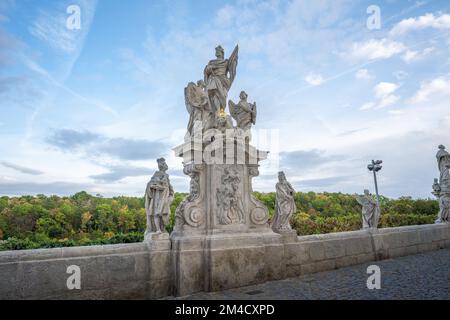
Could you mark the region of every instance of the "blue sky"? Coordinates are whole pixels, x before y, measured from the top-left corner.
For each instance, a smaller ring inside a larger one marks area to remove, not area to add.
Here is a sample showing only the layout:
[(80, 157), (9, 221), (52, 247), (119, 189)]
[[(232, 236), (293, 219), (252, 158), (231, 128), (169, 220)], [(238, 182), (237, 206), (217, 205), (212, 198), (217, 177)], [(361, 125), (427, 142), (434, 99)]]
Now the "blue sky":
[[(262, 166), (260, 177), (254, 179), (254, 190), (274, 191), (277, 169), (282, 169), (298, 191), (338, 191), (354, 193), (373, 186), (372, 177), (365, 167), (371, 159), (383, 159), (385, 165), (379, 176), (380, 193), (393, 197), (408, 195), (415, 197), (429, 198), (433, 179), (438, 175), (435, 154), (439, 144), (450, 144), (450, 3), (446, 1), (413, 1), (397, 0), (375, 1), (298, 0), (286, 1), (160, 1), (78, 0), (64, 1), (0, 0), (0, 195), (33, 194), (69, 194), (82, 190), (105, 195), (142, 195), (147, 181), (155, 169), (157, 157), (165, 156), (169, 163), (171, 180), (176, 191), (186, 191), (189, 183), (182, 173), (181, 159), (175, 158), (171, 149), (180, 143), (189, 118), (184, 105), (183, 89), (188, 82), (200, 79), (205, 65), (214, 55), (214, 47), (221, 43), (228, 56), (238, 42), (240, 49), (237, 76), (228, 97), (236, 102), (240, 91), (244, 89), (258, 106), (257, 130), (277, 131), (279, 136), (275, 149), (280, 152), (278, 166)], [(68, 5), (79, 5), (81, 15), (81, 30), (69, 30), (66, 26)], [(370, 30), (365, 23), (370, 15), (366, 11), (371, 4), (380, 7), (381, 29)]]

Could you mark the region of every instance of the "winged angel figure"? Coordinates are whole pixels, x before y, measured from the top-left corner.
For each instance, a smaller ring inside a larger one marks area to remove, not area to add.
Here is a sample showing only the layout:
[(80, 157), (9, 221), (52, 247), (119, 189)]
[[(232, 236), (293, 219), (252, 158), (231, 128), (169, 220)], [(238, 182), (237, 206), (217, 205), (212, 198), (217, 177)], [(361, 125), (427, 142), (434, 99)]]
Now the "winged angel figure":
[(231, 116), (235, 119), (237, 123), (237, 127), (244, 130), (249, 130), (251, 127), (251, 125), (256, 123), (256, 116), (257, 112), (256, 103), (252, 104), (246, 101), (248, 96), (245, 91), (241, 91), (240, 96), (240, 100), (237, 105), (231, 100), (229, 100), (229, 108)]
[(224, 49), (219, 45), (215, 50), (216, 59), (210, 61), (204, 70), (204, 80), (212, 112), (216, 113), (221, 110), (225, 109), (228, 92), (235, 78), (238, 61), (238, 46), (237, 44), (229, 59), (224, 59)]

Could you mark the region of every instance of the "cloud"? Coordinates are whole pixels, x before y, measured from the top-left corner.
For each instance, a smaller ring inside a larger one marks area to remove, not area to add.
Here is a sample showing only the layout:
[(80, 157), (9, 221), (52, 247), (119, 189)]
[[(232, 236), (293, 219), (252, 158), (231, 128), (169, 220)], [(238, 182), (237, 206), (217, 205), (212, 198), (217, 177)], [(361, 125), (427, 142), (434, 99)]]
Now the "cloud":
[(391, 30), (390, 33), (393, 36), (399, 36), (411, 31), (422, 30), (428, 28), (441, 29), (450, 29), (450, 14), (443, 14), (436, 16), (433, 14), (429, 13), (422, 16), (405, 19), (396, 24)]
[(2, 161), (0, 164), (1, 164), (6, 167), (17, 171), (21, 173), (33, 175), (39, 175), (43, 174), (43, 172), (35, 169), (29, 168), (11, 163), (10, 162)]
[(355, 78), (358, 79), (362, 79), (367, 80), (373, 78), (373, 77), (369, 72), (367, 69), (359, 69), (355, 74)]
[(400, 98), (400, 97), (393, 94), (400, 86), (394, 83), (384, 82), (380, 82), (375, 86), (373, 90), (376, 101), (369, 102), (364, 104), (360, 109), (361, 110), (378, 109), (387, 107), (396, 103)]
[(95, 141), (100, 139), (100, 136), (91, 132), (87, 131), (80, 131), (69, 129), (61, 129), (54, 132), (51, 136), (47, 137), (47, 142), (63, 150), (73, 150), (91, 143)]
[(301, 171), (305, 171), (311, 169), (316, 168), (325, 163), (340, 160), (345, 158), (342, 156), (327, 156), (323, 150), (313, 149), (315, 150), (299, 150), (287, 152), (280, 152), (280, 166), (283, 168), (287, 168), (297, 173)]
[(377, 84), (374, 89), (375, 97), (382, 99), (390, 95), (396, 91), (399, 87), (397, 84), (386, 82), (381, 82)]
[(310, 73), (305, 77), (305, 81), (311, 85), (314, 86), (318, 86), (322, 84), (325, 81), (322, 75), (317, 73)]
[(382, 59), (387, 59), (404, 51), (407, 48), (404, 44), (385, 38), (379, 40), (375, 39), (371, 39), (365, 42), (361, 42), (353, 43), (350, 53), (350, 56), (357, 59), (367, 59), (371, 60)]
[(28, 29), (30, 33), (38, 39), (48, 44), (52, 48), (67, 53), (72, 53), (78, 51), (89, 29), (96, 9), (97, 1), (91, 1), (81, 0), (76, 4), (80, 7), (81, 17), (81, 27), (79, 30), (75, 29), (71, 30), (66, 27), (66, 22), (69, 16), (66, 11), (68, 6), (72, 4), (66, 1), (59, 3), (55, 9), (46, 11), (40, 9), (38, 16)]
[(84, 184), (64, 182), (39, 183), (31, 182), (18, 182), (4, 181), (0, 180), (0, 195), (14, 196), (21, 195), (35, 195), (40, 194), (55, 195), (59, 195), (63, 196), (72, 195), (82, 190), (86, 190), (89, 191), (93, 186), (88, 184)]
[(336, 176), (323, 178), (311, 179), (302, 179), (296, 180), (296, 185), (298, 185), (301, 189), (305, 190), (305, 188), (310, 188), (317, 190), (325, 190), (324, 188), (334, 187), (338, 184), (354, 179), (354, 176), (349, 176), (345, 175), (347, 176)]
[(82, 150), (85, 154), (98, 155), (105, 155), (122, 160), (146, 160), (158, 157), (166, 153), (168, 149), (166, 144), (159, 141), (153, 141), (141, 139), (110, 138), (103, 135), (87, 131), (80, 131), (69, 129), (61, 129), (53, 132), (46, 140), (46, 142), (64, 151)]
[(439, 95), (450, 95), (450, 74), (447, 75), (439, 77), (434, 79), (430, 81), (426, 81), (421, 83), (420, 88), (416, 93), (410, 100), (411, 103), (418, 103), (428, 101), (432, 96)]
[(416, 51), (408, 50), (401, 56), (402, 60), (403, 60), (407, 63), (420, 60), (424, 58), (436, 49), (433, 47), (428, 47), (430, 48), (425, 48), (422, 52)]
[(115, 182), (123, 179), (127, 177), (143, 176), (147, 175), (151, 175), (154, 170), (147, 168), (143, 167), (123, 166), (109, 166), (109, 172), (95, 175), (88, 176), (98, 182), (107, 183)]

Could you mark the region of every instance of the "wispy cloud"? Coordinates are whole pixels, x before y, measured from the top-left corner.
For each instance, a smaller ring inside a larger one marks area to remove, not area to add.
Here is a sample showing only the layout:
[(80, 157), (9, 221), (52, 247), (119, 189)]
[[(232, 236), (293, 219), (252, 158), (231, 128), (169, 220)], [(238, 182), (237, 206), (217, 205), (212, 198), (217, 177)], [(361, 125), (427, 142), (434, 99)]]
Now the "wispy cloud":
[(423, 59), (434, 51), (436, 49), (433, 47), (428, 47), (430, 48), (426, 48), (420, 52), (420, 51), (408, 50), (400, 57), (407, 63), (411, 63), (409, 62), (417, 61)]
[(399, 88), (398, 84), (387, 82), (380, 82), (375, 86), (373, 90), (376, 101), (369, 102), (363, 105), (359, 110), (379, 109), (387, 107), (392, 105), (396, 103), (400, 99), (401, 98), (393, 93)]
[(357, 79), (361, 79), (366, 80), (373, 78), (373, 77), (369, 72), (367, 69), (359, 69), (355, 74), (355, 78)]
[(66, 23), (68, 16), (66, 10), (68, 6), (74, 3), (67, 1), (60, 2), (54, 9), (39, 10), (38, 16), (29, 28), (29, 32), (38, 39), (46, 43), (53, 49), (67, 53), (72, 53), (79, 50), (90, 27), (95, 11), (97, 4), (96, 0), (90, 1), (86, 0), (82, 0), (77, 2), (82, 15), (82, 24), (80, 29), (75, 29), (71, 30), (67, 28)]
[(0, 180), (0, 195), (7, 195), (11, 196), (20, 195), (35, 195), (39, 194), (56, 195), (72, 195), (82, 190), (86, 190), (89, 191), (93, 189), (93, 186), (89, 184), (85, 184), (65, 182), (38, 183), (29, 181), (25, 182), (23, 181), (19, 182), (15, 181), (4, 181)]
[(410, 100), (411, 103), (418, 103), (427, 101), (433, 96), (437, 96), (441, 97), (445, 95), (446, 96), (450, 95), (450, 73), (449, 75), (443, 76), (433, 79), (429, 81), (425, 81), (421, 83), (420, 88)]
[(47, 137), (47, 143), (54, 146), (63, 151), (73, 151), (77, 150), (89, 155), (105, 155), (116, 159), (125, 160), (147, 160), (162, 156), (168, 152), (168, 147), (165, 143), (158, 141), (152, 141), (141, 139), (113, 138), (107, 137), (103, 135), (87, 131), (80, 131), (69, 129), (62, 129), (54, 131), (51, 135)]
[(21, 173), (33, 175), (40, 175), (44, 173), (42, 171), (34, 169), (19, 165), (4, 161), (1, 161), (0, 164), (1, 164), (6, 167), (17, 171)]
[(359, 42), (353, 43), (351, 49), (349, 53), (353, 58), (360, 59), (367, 59), (371, 60), (380, 59), (387, 59), (402, 52), (406, 50), (406, 46), (402, 43), (386, 38), (381, 39), (371, 39), (364, 42)]
[(98, 182), (105, 183), (109, 183), (119, 181), (125, 178), (129, 177), (144, 176), (151, 175), (154, 170), (149, 168), (141, 167), (136, 167), (128, 165), (126, 166), (111, 166), (107, 168), (108, 172), (100, 174), (92, 175), (89, 177)]

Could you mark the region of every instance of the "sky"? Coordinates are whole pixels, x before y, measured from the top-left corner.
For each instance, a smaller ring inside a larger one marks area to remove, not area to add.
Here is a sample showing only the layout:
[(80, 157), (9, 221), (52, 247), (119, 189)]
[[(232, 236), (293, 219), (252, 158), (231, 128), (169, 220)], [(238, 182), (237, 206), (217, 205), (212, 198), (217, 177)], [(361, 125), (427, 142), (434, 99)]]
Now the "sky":
[(189, 183), (182, 171), (182, 159), (175, 157), (172, 148), (182, 143), (189, 116), (184, 105), (184, 88), (188, 82), (203, 78), (203, 67), (214, 57), (214, 48), (221, 44), (227, 57), (239, 43), (239, 61), (236, 78), (227, 98), (237, 102), (240, 90), (245, 90), (258, 107), (258, 118), (254, 128), (255, 144), (272, 152), (252, 185), (256, 191), (274, 191), (278, 171), (282, 170), (297, 191), (361, 193), (367, 188), (374, 192), (373, 176), (366, 166), (373, 159), (383, 159), (383, 168), (378, 174), (380, 194), (391, 197), (410, 196), (417, 198), (431, 198), (431, 185), (439, 173), (435, 156), (439, 144), (450, 145), (450, 2), (442, 0), (427, 1), (387, 0), (383, 1), (307, 0), (166, 1), (78, 0), (62, 1), (30, 0), (0, 0), (0, 195), (50, 194), (69, 195), (82, 190), (105, 196), (142, 196), (147, 182), (157, 167), (155, 159), (164, 156), (167, 160), (171, 181), (176, 191), (187, 192)]

